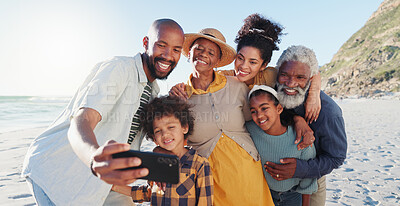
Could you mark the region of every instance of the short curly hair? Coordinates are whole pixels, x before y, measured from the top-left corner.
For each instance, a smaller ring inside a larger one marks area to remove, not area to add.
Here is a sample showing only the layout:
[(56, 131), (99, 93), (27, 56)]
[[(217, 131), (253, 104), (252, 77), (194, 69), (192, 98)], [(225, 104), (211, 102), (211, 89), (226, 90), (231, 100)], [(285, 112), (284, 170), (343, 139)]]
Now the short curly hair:
[(283, 65), (282, 64), (288, 61), (298, 61), (308, 65), (310, 67), (311, 75), (312, 76), (316, 74), (318, 74), (319, 70), (318, 61), (315, 54), (313, 50), (301, 45), (293, 45), (289, 47), (281, 54), (281, 55), (277, 62), (276, 68), (279, 72), (279, 68)]
[(191, 105), (181, 100), (177, 97), (169, 96), (162, 96), (154, 99), (151, 102), (144, 106), (144, 109), (140, 116), (141, 121), (141, 125), (145, 133), (147, 134), (146, 137), (147, 140), (154, 140), (154, 132), (153, 123), (155, 119), (161, 118), (165, 116), (173, 116), (177, 118), (180, 122), (182, 126), (188, 126), (188, 133), (183, 136), (186, 140), (188, 136), (193, 133), (194, 117), (191, 111), (190, 112)]
[(235, 39), (235, 43), (237, 43), (237, 53), (241, 49), (246, 46), (250, 46), (259, 49), (261, 56), (263, 60), (263, 64), (270, 62), (272, 55), (273, 50), (279, 50), (278, 46), (276, 45), (280, 43), (280, 36), (283, 35), (282, 31), (284, 28), (278, 24), (271, 21), (259, 14), (255, 13), (250, 15), (244, 20), (244, 24), (239, 31)]

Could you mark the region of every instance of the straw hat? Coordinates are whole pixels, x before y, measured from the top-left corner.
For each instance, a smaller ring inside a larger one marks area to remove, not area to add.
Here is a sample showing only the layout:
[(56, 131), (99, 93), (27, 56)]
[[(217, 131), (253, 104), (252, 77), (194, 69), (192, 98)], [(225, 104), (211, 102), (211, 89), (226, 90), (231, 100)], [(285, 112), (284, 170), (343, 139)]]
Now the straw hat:
[(216, 67), (220, 67), (225, 66), (233, 62), (234, 58), (235, 60), (236, 53), (235, 49), (228, 45), (226, 42), (225, 38), (221, 32), (216, 29), (210, 28), (207, 28), (203, 29), (197, 33), (191, 33), (185, 34), (185, 40), (183, 45), (182, 54), (187, 57), (188, 57), (189, 52), (190, 50), (190, 46), (192, 46), (193, 42), (199, 38), (204, 38), (209, 40), (216, 44), (220, 47), (222, 55), (220, 61)]

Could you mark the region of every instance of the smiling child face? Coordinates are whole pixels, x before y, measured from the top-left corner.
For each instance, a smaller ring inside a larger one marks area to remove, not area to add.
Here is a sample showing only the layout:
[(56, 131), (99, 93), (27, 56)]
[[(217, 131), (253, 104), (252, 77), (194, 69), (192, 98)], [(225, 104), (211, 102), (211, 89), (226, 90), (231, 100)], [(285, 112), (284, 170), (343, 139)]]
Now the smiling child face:
[(274, 135), (275, 133), (281, 129), (280, 114), (282, 113), (283, 109), (281, 105), (280, 104), (276, 105), (275, 105), (273, 100), (270, 98), (268, 94), (259, 94), (261, 95), (253, 96), (250, 100), (250, 109), (253, 121), (265, 132), (268, 134)]
[(155, 143), (161, 147), (171, 152), (180, 157), (186, 152), (184, 145), (184, 136), (188, 131), (188, 126), (182, 126), (179, 119), (172, 115), (166, 115), (159, 118), (154, 119), (153, 124), (154, 136), (153, 138)]

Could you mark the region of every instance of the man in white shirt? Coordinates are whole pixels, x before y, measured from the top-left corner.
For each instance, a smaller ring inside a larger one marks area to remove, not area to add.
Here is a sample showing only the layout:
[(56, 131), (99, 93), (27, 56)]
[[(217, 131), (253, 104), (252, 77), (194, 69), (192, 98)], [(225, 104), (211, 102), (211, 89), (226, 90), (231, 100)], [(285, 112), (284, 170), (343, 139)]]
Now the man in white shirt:
[(179, 60), (184, 39), (183, 29), (174, 21), (170, 19), (160, 19), (153, 22), (147, 36), (143, 38), (144, 53), (139, 53), (133, 57), (115, 57), (97, 64), (72, 99), (67, 107), (51, 126), (33, 141), (26, 155), (23, 167), (22, 176), (26, 177), (38, 205), (72, 205), (133, 204), (130, 198), (110, 192), (112, 184), (126, 185), (148, 174), (148, 169), (141, 169), (120, 171), (119, 169), (141, 165), (140, 158), (131, 158), (111, 159), (112, 154), (132, 149), (139, 149), (143, 136), (140, 130), (134, 127), (136, 118), (141, 108), (141, 101), (147, 101), (157, 95), (159, 90), (155, 79), (165, 79), (171, 72)]

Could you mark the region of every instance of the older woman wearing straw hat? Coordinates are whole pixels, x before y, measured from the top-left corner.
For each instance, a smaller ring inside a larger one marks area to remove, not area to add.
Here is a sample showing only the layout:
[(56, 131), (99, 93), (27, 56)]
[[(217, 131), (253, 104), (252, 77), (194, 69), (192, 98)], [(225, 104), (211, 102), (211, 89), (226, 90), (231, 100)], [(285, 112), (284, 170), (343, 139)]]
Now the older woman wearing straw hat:
[(207, 158), (210, 162), (214, 183), (214, 205), (273, 205), (269, 189), (263, 174), (262, 166), (259, 155), (251, 138), (244, 125), (246, 120), (251, 120), (247, 99), (248, 87), (233, 77), (226, 77), (215, 72), (214, 68), (221, 67), (229, 64), (234, 60), (236, 53), (234, 49), (226, 43), (224, 36), (216, 29), (208, 28), (202, 30), (198, 33), (185, 34), (185, 40), (182, 52), (184, 56), (188, 57), (193, 69), (185, 88), (189, 97), (188, 101), (195, 107), (191, 108), (195, 114), (195, 121), (194, 132), (188, 139), (188, 145), (192, 146), (203, 156)]

